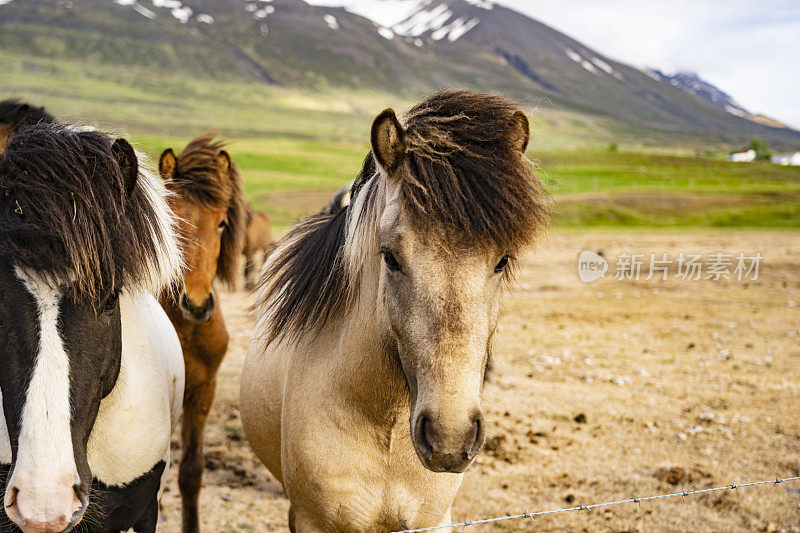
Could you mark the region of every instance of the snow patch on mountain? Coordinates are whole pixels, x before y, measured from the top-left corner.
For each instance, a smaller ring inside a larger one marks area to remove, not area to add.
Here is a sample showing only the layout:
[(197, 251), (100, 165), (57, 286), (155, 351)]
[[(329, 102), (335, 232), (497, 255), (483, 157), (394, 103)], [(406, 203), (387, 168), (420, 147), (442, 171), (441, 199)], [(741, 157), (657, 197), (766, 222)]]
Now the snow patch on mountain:
[(382, 27), (389, 28), (406, 19), (419, 9), (430, 4), (433, 0), (313, 0), (307, 0), (307, 4), (329, 7), (340, 7), (371, 20)]
[(492, 10), (494, 7), (494, 3), (490, 0), (465, 0), (467, 3), (486, 10)]
[(447, 4), (441, 4), (431, 9), (421, 9), (405, 20), (395, 25), (391, 28), (395, 33), (415, 37), (419, 36), (428, 31), (440, 29), (451, 17), (452, 13), (448, 8)]
[(335, 30), (339, 29), (339, 25), (338, 21), (335, 16), (328, 14), (327, 14), (323, 16), (324, 23), (325, 22), (328, 26), (328, 27), (334, 30)]
[(479, 19), (477, 17), (469, 20), (465, 17), (461, 17), (446, 25), (432, 32), (430, 38), (437, 42), (445, 37), (452, 43), (468, 31), (473, 28), (479, 23)]
[(593, 74), (600, 76), (602, 75), (601, 71), (621, 81), (624, 79), (621, 73), (616, 70), (607, 62), (595, 56), (593, 56), (589, 59), (569, 48), (565, 48), (564, 51), (568, 58), (582, 66), (586, 70)]
[(696, 73), (687, 71), (681, 72), (667, 73), (661, 70), (655, 69), (644, 69), (645, 74), (658, 81), (670, 83), (673, 86), (698, 97), (714, 105), (723, 109), (731, 114), (742, 117), (748, 117), (752, 114), (738, 103), (729, 95), (715, 86), (699, 77)]

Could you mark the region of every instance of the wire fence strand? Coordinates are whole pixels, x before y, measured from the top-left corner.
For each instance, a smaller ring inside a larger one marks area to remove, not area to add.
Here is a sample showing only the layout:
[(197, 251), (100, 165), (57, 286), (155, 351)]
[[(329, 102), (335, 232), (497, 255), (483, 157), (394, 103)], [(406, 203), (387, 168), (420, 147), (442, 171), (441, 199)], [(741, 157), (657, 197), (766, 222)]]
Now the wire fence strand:
[(535, 517), (570, 512), (588, 511), (593, 509), (631, 503), (641, 505), (642, 502), (680, 497), (685, 500), (685, 496), (727, 490), (736, 490), (737, 494), (741, 488), (763, 485), (770, 485), (774, 486), (791, 481), (800, 480), (800, 476), (782, 478), (777, 477), (773, 480), (769, 480), (736, 484), (735, 480), (731, 485), (695, 490), (683, 490), (679, 492), (643, 497), (638, 496), (621, 500), (585, 505), (581, 504), (573, 507), (552, 510), (532, 512), (525, 511), (519, 514), (476, 520), (468, 520), (458, 523), (414, 529), (406, 529), (394, 533), (418, 533), (443, 529), (473, 526), (515, 519), (528, 519), (533, 522)]

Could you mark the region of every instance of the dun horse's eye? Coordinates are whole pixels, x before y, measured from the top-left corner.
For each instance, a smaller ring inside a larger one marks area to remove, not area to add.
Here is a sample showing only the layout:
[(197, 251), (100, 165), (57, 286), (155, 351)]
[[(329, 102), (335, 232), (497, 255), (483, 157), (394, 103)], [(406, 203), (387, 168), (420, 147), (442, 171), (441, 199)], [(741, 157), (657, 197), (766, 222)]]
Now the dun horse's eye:
[(385, 248), (381, 250), (381, 252), (384, 258), (384, 261), (388, 269), (395, 271), (400, 271), (401, 268), (395, 257), (389, 248)]
[(113, 310), (116, 306), (118, 302), (119, 298), (119, 291), (113, 290), (109, 295), (105, 303), (104, 308), (105, 311), (109, 311)]
[(509, 256), (508, 255), (504, 255), (495, 267), (494, 270), (497, 273), (503, 272), (506, 268), (508, 264), (509, 260)]

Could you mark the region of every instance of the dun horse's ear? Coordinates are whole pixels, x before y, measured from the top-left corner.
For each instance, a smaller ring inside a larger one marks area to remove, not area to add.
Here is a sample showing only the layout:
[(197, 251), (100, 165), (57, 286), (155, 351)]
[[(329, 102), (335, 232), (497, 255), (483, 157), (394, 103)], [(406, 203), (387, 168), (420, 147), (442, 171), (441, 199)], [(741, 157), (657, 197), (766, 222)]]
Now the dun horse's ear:
[(372, 151), (377, 163), (389, 176), (397, 171), (405, 156), (406, 151), (405, 142), (405, 133), (395, 114), (392, 109), (386, 109), (375, 118), (371, 131), (371, 141)]
[(222, 175), (227, 176), (230, 174), (230, 168), (232, 164), (231, 159), (228, 153), (224, 150), (220, 150), (220, 151), (217, 157), (217, 169)]
[(527, 117), (521, 110), (517, 110), (512, 117), (512, 123), (510, 133), (510, 139), (512, 146), (520, 151), (520, 152), (525, 153), (529, 140), (529, 123)]
[(128, 198), (133, 193), (138, 177), (138, 164), (137, 157), (133, 148), (124, 138), (117, 138), (112, 145), (112, 153), (116, 158), (121, 170)]
[(168, 148), (162, 152), (159, 161), (159, 172), (163, 180), (168, 180), (173, 178), (177, 164), (177, 159), (172, 149)]

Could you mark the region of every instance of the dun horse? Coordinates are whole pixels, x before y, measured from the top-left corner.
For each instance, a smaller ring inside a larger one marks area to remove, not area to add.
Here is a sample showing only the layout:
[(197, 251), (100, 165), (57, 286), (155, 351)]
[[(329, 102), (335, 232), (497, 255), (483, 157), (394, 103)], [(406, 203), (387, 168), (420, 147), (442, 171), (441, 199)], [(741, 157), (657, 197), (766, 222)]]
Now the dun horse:
[(268, 250), (273, 242), (273, 238), (270, 220), (268, 216), (264, 213), (253, 210), (248, 204), (246, 214), (246, 235), (243, 253), (245, 260), (244, 276), (245, 280), (245, 289), (249, 291), (253, 286), (253, 280), (257, 272), (262, 266), (267, 256)]
[(291, 503), (289, 522), (293, 531), (385, 531), (450, 523), (450, 507), (465, 471), (482, 448), (485, 430), (481, 406), (481, 395), (502, 293), (516, 258), (532, 242), (547, 218), (542, 188), (524, 155), (529, 136), (528, 120), (512, 103), (498, 96), (451, 90), (438, 93), (417, 104), (399, 120), (389, 108), (374, 120), (371, 135), (372, 152), (353, 186), (350, 203), (331, 214), (316, 215), (296, 225), (276, 246), (268, 260), (258, 292), (258, 322), (243, 371), (240, 406), (246, 436), (258, 457), (283, 484)]
[(173, 285), (181, 270), (180, 254), (162, 181), (137, 163), (137, 156), (129, 144), (96, 131), (39, 124), (14, 134), (0, 160), (0, 412), (0, 477), (5, 511), (0, 518), (0, 531), (43, 533), (68, 531), (81, 522), (80, 531), (156, 531), (160, 490), (169, 464), (171, 432), (179, 417), (185, 377), (176, 333), (151, 292)]
[(14, 131), (18, 131), (24, 126), (41, 123), (52, 123), (56, 121), (53, 116), (46, 112), (44, 107), (34, 107), (24, 102), (14, 99), (0, 100), (0, 153), (4, 150), (10, 136)]
[(159, 168), (168, 190), (175, 194), (169, 199), (171, 207), (181, 220), (179, 224), (184, 238), (184, 254), (186, 262), (182, 288), (173, 294), (165, 293), (160, 300), (179, 335), (186, 368), (186, 386), (183, 407), (182, 433), (183, 453), (179, 475), (179, 484), (183, 505), (183, 532), (190, 533), (199, 531), (198, 500), (204, 466), (203, 439), (204, 430), (215, 392), (217, 370), (227, 350), (228, 334), (214, 286), (215, 278), (233, 285), (239, 275), (238, 259), (241, 254), (245, 227), (245, 215), (239, 174), (221, 143), (213, 141), (215, 132), (207, 132), (190, 142), (177, 158), (170, 148), (161, 153)]

